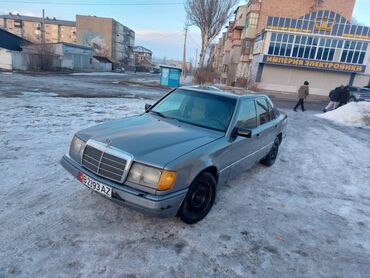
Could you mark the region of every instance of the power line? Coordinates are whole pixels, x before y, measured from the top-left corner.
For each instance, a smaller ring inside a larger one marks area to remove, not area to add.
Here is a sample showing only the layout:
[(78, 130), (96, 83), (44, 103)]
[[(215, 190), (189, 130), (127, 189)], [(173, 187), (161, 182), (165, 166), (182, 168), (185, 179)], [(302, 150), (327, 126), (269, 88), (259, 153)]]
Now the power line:
[[(171, 33), (160, 37), (158, 38), (153, 39), (144, 41), (139, 42), (142, 44), (148, 43), (160, 40), (173, 36), (178, 35), (182, 32), (179, 31), (177, 32)], [(140, 40), (137, 36), (136, 39), (136, 40)]]
[(193, 44), (194, 45), (198, 47), (202, 46), (200, 45), (201, 44), (197, 42), (192, 36), (190, 32), (189, 30), (189, 35), (188, 33), (190, 40)]
[[(81, 6), (167, 6), (182, 5), (185, 3), (181, 2), (168, 2), (136, 3), (88, 3), (68, 2), (70, 3), (62, 2), (54, 2), (34, 1), (16, 1), (17, 4), (21, 3), (22, 4), (33, 4), (48, 5), (52, 5)], [(4, 1), (0, 1), (0, 3), (10, 3), (14, 4), (14, 1), (6, 0)]]

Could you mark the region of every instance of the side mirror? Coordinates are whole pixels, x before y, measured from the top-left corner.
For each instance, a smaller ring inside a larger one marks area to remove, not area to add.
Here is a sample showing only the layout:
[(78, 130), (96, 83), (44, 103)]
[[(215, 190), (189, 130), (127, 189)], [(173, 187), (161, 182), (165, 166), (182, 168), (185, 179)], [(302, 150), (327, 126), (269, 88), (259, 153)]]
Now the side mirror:
[(234, 139), (238, 136), (249, 138), (251, 138), (252, 134), (252, 130), (251, 130), (240, 128), (235, 127), (231, 133), (231, 138), (235, 138)]
[(145, 111), (149, 110), (152, 106), (153, 105), (147, 104), (145, 104)]
[(238, 133), (237, 131), (238, 136), (249, 138), (251, 138), (252, 134), (252, 131), (247, 129), (239, 128), (238, 129)]

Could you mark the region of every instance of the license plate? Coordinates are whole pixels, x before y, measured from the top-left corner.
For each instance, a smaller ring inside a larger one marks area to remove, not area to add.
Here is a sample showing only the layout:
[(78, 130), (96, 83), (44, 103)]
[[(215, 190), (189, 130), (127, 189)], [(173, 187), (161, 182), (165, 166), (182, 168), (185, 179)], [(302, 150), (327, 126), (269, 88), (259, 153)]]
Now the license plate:
[(79, 178), (81, 183), (93, 190), (110, 198), (111, 198), (112, 194), (112, 188), (97, 181), (87, 176), (81, 172)]

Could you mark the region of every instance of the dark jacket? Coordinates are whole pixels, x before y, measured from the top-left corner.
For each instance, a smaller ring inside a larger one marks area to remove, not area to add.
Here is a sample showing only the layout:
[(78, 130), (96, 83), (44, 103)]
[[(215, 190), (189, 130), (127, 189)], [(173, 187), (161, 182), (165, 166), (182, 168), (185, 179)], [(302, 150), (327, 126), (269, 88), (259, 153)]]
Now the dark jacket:
[(341, 101), (340, 100), (340, 97), (342, 89), (339, 87), (337, 87), (337, 88), (331, 91), (329, 95), (330, 101), (337, 102)]
[(350, 92), (348, 88), (345, 88), (341, 91), (340, 96), (340, 102), (343, 103), (347, 103), (349, 101), (350, 97)]

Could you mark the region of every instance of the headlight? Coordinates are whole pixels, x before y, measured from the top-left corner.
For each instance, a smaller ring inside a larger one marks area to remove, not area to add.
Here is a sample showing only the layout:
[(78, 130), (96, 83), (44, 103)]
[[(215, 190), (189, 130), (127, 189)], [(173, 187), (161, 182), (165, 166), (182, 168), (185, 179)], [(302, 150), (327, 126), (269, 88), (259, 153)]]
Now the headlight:
[(86, 144), (86, 142), (75, 136), (74, 137), (71, 142), (70, 147), (69, 153), (70, 157), (80, 163), (82, 162), (83, 151), (84, 151)]
[(176, 172), (158, 169), (153, 167), (144, 165), (139, 163), (134, 163), (131, 168), (130, 173), (129, 171), (128, 181), (134, 183), (145, 186), (155, 189), (160, 190), (167, 190), (172, 188), (176, 178)]

